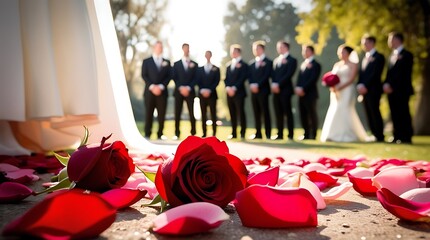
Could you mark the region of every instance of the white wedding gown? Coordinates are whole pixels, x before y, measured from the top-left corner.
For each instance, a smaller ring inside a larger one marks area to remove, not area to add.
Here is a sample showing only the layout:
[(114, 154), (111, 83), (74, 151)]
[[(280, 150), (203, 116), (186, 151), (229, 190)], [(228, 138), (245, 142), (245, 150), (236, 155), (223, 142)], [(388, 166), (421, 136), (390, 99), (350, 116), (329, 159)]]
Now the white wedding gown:
[(109, 141), (119, 140), (124, 142), (131, 152), (173, 152), (176, 146), (157, 146), (145, 140), (137, 129), (131, 107), (109, 0), (68, 0), (56, 1), (44, 0), (32, 1), (22, 0), (20, 1), (0, 1), (0, 82), (0, 155), (19, 155), (76, 147), (84, 133), (84, 126), (88, 127), (90, 134), (89, 143), (97, 143), (105, 136), (112, 135)]
[[(368, 141), (368, 136), (359, 118), (355, 108), (356, 95), (355, 84), (351, 84), (340, 91), (330, 92), (330, 103), (323, 126), (320, 140), (323, 142), (329, 141), (340, 142), (347, 142)], [(349, 66), (345, 64), (346, 65), (335, 66), (332, 71), (334, 73), (338, 75), (340, 79), (340, 83), (344, 83), (347, 82), (351, 74), (351, 70)]]

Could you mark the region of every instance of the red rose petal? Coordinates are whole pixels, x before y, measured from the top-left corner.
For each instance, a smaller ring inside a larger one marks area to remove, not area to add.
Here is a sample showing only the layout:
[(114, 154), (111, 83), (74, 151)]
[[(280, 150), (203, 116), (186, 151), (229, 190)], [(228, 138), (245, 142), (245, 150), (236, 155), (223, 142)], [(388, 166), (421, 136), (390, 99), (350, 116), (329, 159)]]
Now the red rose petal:
[(102, 193), (102, 197), (113, 206), (118, 209), (121, 209), (126, 208), (132, 205), (141, 199), (146, 195), (147, 191), (134, 190), (128, 189), (113, 189)]
[(116, 209), (108, 203), (97, 193), (92, 192), (90, 193), (80, 189), (73, 189), (51, 194), (28, 211), (23, 215), (16, 219), (5, 227), (2, 234), (6, 236), (31, 236), (41, 238), (72, 238), (79, 239), (96, 237), (111, 225), (115, 221)]
[(270, 168), (265, 171), (257, 173), (248, 179), (248, 185), (258, 184), (263, 185), (275, 186), (277, 184), (279, 176), (279, 171), (280, 167), (278, 166), (276, 167)]
[(371, 177), (366, 177), (360, 178), (362, 177), (356, 177), (349, 173), (347, 173), (349, 180), (353, 185), (354, 190), (364, 196), (375, 196), (378, 189), (374, 186), (373, 187), (373, 182)]
[(0, 203), (15, 203), (20, 201), (24, 199), (33, 194), (33, 190), (22, 184), (13, 182), (5, 182), (0, 184)]
[(171, 209), (159, 215), (153, 220), (154, 226), (153, 231), (160, 234), (177, 235), (188, 235), (206, 232), (221, 225), (223, 221), (229, 220), (229, 216), (218, 206), (210, 203), (202, 202), (196, 202), (182, 205)]
[(317, 226), (317, 202), (308, 190), (299, 188), (280, 189), (261, 185), (252, 185), (236, 194), (236, 201), (234, 204), (241, 220), (242, 224), (247, 227), (268, 228), (306, 227), (313, 227)]
[(403, 199), (398, 196), (389, 190), (385, 188), (381, 188), (381, 189), (377, 191), (377, 197), (382, 206), (389, 212), (399, 218), (404, 220), (426, 222), (430, 222), (430, 202), (425, 203), (421, 203)]
[[(327, 187), (331, 187), (336, 185), (338, 180), (337, 178), (332, 177), (332, 176), (321, 172), (315, 171), (309, 171), (311, 172), (307, 172), (306, 174), (310, 180), (319, 186), (319, 185)], [(321, 190), (322, 190), (321, 186), (320, 189)], [(326, 184), (323, 184), (324, 183)]]

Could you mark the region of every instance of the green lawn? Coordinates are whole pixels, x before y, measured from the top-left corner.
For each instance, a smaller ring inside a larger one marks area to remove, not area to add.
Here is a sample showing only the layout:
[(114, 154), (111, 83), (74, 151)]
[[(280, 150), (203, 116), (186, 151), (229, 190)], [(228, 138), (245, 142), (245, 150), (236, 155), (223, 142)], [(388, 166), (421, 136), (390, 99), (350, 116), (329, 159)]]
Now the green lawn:
[[(318, 140), (295, 141), (281, 140), (242, 140), (248, 143), (282, 148), (299, 149), (304, 151), (308, 151), (326, 156), (337, 157), (344, 157), (351, 158), (359, 155), (363, 155), (370, 159), (389, 158), (395, 158), (409, 160), (423, 160), (430, 161), (430, 136), (413, 136), (413, 144), (370, 143), (345, 143), (321, 142)], [(231, 131), (231, 126), (218, 126), (217, 135), (218, 139), (222, 140), (226, 140)], [(164, 133), (170, 140), (174, 135), (174, 120), (167, 120)], [(181, 121), (181, 139), (184, 139), (190, 131), (190, 123), (187, 121)], [(201, 122), (197, 120), (197, 134), (199, 137), (202, 133), (201, 126)], [(295, 138), (303, 134), (303, 130), (298, 127), (295, 131)], [(156, 138), (157, 123), (154, 124), (152, 139)], [(143, 126), (143, 122), (137, 122), (138, 129), (142, 132)], [(254, 129), (250, 128), (247, 131), (247, 137), (254, 133)], [(212, 129), (208, 125), (208, 134), (212, 134)], [(274, 129), (272, 134), (277, 134)], [(231, 141), (243, 141), (241, 140), (228, 140)], [(285, 131), (284, 136), (288, 136)], [(391, 136), (388, 132), (386, 135)]]

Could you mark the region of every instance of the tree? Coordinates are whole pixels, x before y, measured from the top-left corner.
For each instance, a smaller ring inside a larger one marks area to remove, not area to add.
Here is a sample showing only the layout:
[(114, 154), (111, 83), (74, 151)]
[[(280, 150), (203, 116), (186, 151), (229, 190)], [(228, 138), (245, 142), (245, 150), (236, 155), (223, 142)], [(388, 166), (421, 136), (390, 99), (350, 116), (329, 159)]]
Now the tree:
[(140, 68), (143, 58), (147, 57), (150, 53), (149, 48), (159, 37), (160, 30), (165, 23), (163, 13), (167, 6), (168, 0), (110, 0), (118, 40), (125, 74), (135, 117), (141, 119), (143, 118), (143, 103), (140, 99), (139, 92), (135, 88), (143, 83), (140, 77)]
[[(263, 40), (267, 42), (266, 54), (272, 58), (278, 55), (275, 48), (277, 40), (285, 40), (290, 42), (292, 54), (296, 56), (300, 56), (300, 48), (294, 38), (297, 33), (294, 27), (301, 21), (295, 12), (295, 8), (289, 3), (283, 1), (263, 0), (247, 0), (245, 4), (239, 9), (236, 4), (230, 2), (228, 8), (228, 12), (224, 18), (224, 23), (226, 28), (225, 47), (226, 51), (229, 52), (229, 46), (234, 43), (242, 44), (243, 51), (243, 59), (248, 60), (254, 58), (251, 51), (252, 42), (259, 40)], [(226, 61), (230, 58), (227, 56)]]
[(430, 29), (430, 0), (385, 0), (381, 1), (369, 0), (352, 0), (348, 1), (334, 0), (313, 0), (313, 8), (310, 12), (301, 14), (302, 21), (297, 27), (298, 35), (296, 39), (301, 43), (315, 43), (317, 51), (322, 51), (330, 37), (332, 28), (335, 27), (341, 39), (344, 39), (346, 43), (355, 47), (359, 50), (360, 39), (366, 32), (377, 37), (377, 48), (387, 56), (391, 53), (386, 43), (389, 32), (394, 31), (399, 31), (404, 33), (406, 37), (405, 46), (412, 51), (414, 55), (414, 83), (417, 94), (417, 106), (414, 118), (415, 122), (415, 131), (417, 135), (426, 135), (430, 134), (430, 105)]

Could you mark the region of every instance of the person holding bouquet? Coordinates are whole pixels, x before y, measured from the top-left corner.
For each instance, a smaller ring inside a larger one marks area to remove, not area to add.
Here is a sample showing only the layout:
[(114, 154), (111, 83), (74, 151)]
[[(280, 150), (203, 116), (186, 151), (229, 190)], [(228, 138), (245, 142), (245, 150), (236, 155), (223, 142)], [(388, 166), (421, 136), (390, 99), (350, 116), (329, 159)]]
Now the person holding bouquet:
[[(320, 139), (323, 142), (329, 141), (342, 142), (366, 141), (368, 138), (367, 134), (359, 118), (355, 108), (355, 104), (356, 94), (354, 80), (355, 82), (358, 72), (358, 57), (351, 47), (342, 44), (338, 49), (338, 54), (340, 61), (336, 62), (333, 67), (331, 73), (338, 76), (339, 80), (337, 84), (332, 86), (326, 85), (330, 90), (330, 103), (323, 126)], [(337, 77), (333, 77), (334, 80)]]

